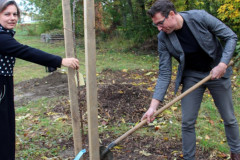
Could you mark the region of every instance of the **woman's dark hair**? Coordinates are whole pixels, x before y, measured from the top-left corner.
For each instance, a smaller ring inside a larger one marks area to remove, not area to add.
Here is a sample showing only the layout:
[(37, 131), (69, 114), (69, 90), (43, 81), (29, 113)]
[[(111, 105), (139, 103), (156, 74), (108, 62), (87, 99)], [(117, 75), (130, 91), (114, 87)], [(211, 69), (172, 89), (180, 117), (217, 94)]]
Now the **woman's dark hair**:
[(167, 17), (170, 11), (174, 11), (172, 12), (177, 13), (174, 5), (170, 0), (157, 0), (148, 11), (147, 13), (152, 17), (155, 17), (153, 16), (157, 13), (161, 13), (163, 15), (161, 16)]
[(18, 18), (20, 18), (20, 10), (16, 2), (14, 1), (16, 0), (0, 0), (0, 13), (6, 9), (9, 5), (15, 5), (17, 9)]

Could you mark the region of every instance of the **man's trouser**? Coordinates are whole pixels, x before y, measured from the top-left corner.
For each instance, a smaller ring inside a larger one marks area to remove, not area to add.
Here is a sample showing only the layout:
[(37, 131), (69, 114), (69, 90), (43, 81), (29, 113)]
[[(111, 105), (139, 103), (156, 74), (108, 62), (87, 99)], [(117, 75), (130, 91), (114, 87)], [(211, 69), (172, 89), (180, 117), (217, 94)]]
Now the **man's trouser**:
[[(183, 154), (185, 160), (195, 160), (196, 142), (195, 125), (198, 114), (204, 93), (207, 87), (210, 92), (214, 100), (214, 102), (221, 116), (224, 121), (225, 132), (227, 139), (228, 144), (230, 147), (232, 153), (239, 153), (240, 151), (239, 129), (237, 121), (234, 114), (234, 111), (232, 99), (231, 78), (222, 78), (215, 80), (211, 80), (207, 82), (183, 98), (181, 102), (182, 110), (182, 132)], [(183, 77), (183, 87), (182, 91), (185, 91), (194, 85), (201, 80), (200, 78), (190, 77)]]

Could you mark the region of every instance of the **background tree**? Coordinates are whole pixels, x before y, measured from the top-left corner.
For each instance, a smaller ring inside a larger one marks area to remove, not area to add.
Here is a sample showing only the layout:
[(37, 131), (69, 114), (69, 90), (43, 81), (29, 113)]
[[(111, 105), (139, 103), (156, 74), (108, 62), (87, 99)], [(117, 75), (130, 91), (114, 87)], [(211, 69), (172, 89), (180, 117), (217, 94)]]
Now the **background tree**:
[[(119, 37), (124, 38), (131, 39), (137, 43), (135, 44), (140, 44), (150, 39), (155, 39), (158, 32), (158, 30), (152, 26), (151, 18), (148, 17), (146, 13), (147, 11), (156, 0), (95, 0), (96, 14), (96, 26), (97, 36), (106, 39), (106, 38)], [(203, 9), (222, 20), (228, 25), (239, 35), (240, 19), (239, 9), (240, 7), (240, 0), (172, 0), (175, 5), (177, 10), (180, 11), (195, 9)], [(62, 9), (61, 0), (53, 0), (49, 1), (41, 0), (26, 0), (31, 4), (27, 6), (29, 10), (33, 10), (32, 5), (39, 13), (39, 15), (41, 32), (44, 32), (56, 29), (62, 30), (63, 23), (62, 22)], [(83, 1), (81, 0), (80, 1), (77, 8), (76, 19), (76, 27), (77, 35), (83, 35)]]
[[(39, 32), (42, 33), (53, 30), (58, 30), (63, 31), (63, 27), (62, 8), (62, 1), (60, 0), (53, 0), (49, 1), (41, 0), (28, 0), (23, 2), (28, 5), (25, 5), (25, 10), (31, 13), (38, 13), (37, 20), (39, 20), (40, 30)], [(79, 8), (78, 6), (76, 10), (77, 20), (78, 18), (76, 25), (77, 34), (83, 34), (83, 16), (82, 12), (83, 12), (82, 2), (83, 4), (82, 0), (80, 0), (79, 4), (77, 4), (81, 6)], [(74, 0), (71, 0), (71, 4), (73, 1)]]
[(217, 11), (220, 19), (229, 25), (238, 35), (239, 37), (240, 35), (240, 0), (220, 0), (221, 4), (221, 5)]

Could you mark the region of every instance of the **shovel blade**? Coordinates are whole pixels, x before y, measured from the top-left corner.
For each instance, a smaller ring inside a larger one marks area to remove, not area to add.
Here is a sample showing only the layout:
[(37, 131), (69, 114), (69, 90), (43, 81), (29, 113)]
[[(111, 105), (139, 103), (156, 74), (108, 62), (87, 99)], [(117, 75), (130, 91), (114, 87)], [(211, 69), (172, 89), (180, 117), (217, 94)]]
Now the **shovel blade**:
[(102, 155), (104, 151), (106, 148), (107, 147), (101, 146), (100, 145), (100, 150), (101, 160), (113, 160), (113, 153), (109, 150), (106, 154)]

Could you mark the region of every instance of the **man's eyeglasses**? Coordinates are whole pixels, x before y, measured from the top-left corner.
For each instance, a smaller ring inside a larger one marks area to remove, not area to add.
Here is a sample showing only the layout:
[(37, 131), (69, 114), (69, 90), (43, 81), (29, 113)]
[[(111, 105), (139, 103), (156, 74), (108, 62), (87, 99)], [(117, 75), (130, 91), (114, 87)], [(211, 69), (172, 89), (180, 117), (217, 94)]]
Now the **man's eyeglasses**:
[(155, 27), (163, 26), (164, 23), (167, 17), (164, 18), (164, 19), (156, 24), (154, 23), (151, 24)]

